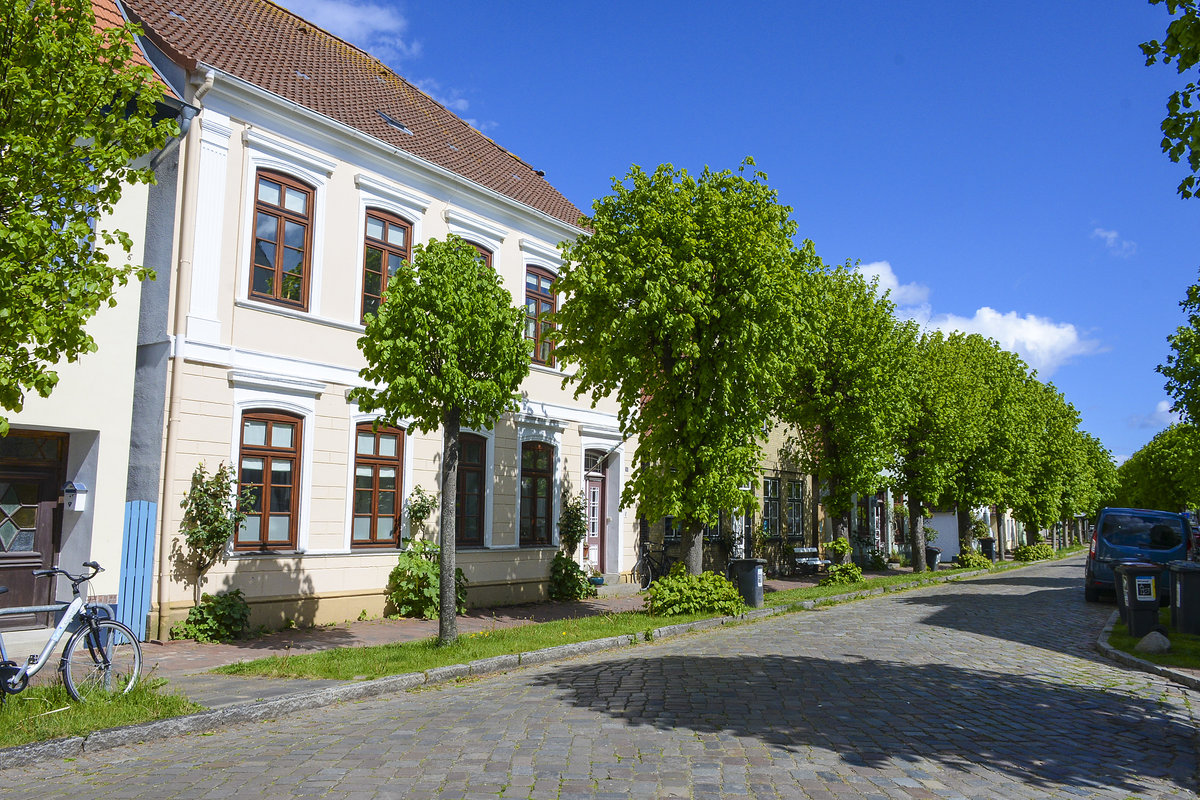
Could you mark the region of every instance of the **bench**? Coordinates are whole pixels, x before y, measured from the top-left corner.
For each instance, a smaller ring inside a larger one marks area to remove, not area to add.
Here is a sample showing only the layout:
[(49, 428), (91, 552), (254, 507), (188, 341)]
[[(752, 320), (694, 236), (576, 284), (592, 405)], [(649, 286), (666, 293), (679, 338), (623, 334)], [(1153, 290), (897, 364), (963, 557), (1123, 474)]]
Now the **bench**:
[(794, 563), (797, 570), (802, 573), (815, 573), (830, 566), (831, 562), (820, 557), (819, 549), (815, 547), (800, 547), (798, 546), (793, 548), (794, 556)]

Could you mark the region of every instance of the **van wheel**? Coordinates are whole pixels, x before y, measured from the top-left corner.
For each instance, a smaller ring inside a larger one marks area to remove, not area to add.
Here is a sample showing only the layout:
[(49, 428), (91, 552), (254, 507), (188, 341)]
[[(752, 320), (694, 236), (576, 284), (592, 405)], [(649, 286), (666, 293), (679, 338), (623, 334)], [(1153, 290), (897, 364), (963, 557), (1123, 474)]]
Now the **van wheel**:
[(1084, 591), (1085, 601), (1093, 603), (1100, 601), (1100, 592), (1098, 588), (1091, 586), (1085, 586)]

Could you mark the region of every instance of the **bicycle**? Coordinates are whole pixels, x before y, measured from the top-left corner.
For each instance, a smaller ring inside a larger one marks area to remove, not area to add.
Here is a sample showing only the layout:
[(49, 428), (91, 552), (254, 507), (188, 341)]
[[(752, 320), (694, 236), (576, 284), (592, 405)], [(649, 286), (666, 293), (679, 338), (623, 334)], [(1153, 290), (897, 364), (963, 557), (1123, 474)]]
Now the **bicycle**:
[(633, 575), (634, 579), (642, 590), (647, 589), (655, 578), (668, 574), (671, 568), (679, 559), (668, 555), (664, 546), (656, 550), (651, 548), (650, 542), (642, 541), (639, 545), (639, 556), (633, 568)]
[[(63, 649), (59, 665), (62, 681), (71, 697), (80, 702), (109, 699), (129, 692), (137, 682), (141, 671), (142, 655), (139, 642), (133, 631), (120, 622), (102, 615), (108, 611), (105, 606), (87, 602), (79, 587), (104, 570), (95, 561), (82, 564), (93, 571), (87, 575), (74, 575), (58, 567), (33, 571), (34, 577), (46, 577), (61, 574), (70, 580), (74, 597), (39, 654), (31, 655), (23, 666), (9, 659), (0, 634), (0, 703), (7, 695), (20, 693), (41, 670), (69, 628), (77, 621), (81, 624), (71, 635)], [(0, 594), (7, 592), (7, 587), (0, 587)]]

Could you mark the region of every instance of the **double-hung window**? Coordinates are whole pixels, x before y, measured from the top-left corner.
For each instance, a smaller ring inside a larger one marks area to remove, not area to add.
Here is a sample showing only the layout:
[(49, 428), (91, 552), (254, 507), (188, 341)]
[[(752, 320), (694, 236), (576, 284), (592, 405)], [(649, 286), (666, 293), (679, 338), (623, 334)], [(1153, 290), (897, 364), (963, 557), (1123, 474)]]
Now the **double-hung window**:
[(377, 311), (390, 278), (411, 255), (411, 226), (400, 218), (383, 211), (368, 209), (366, 216), (363, 275), (363, 289), (361, 317), (365, 321), (366, 316)]
[(532, 360), (536, 363), (553, 367), (553, 344), (548, 335), (553, 327), (548, 318), (555, 310), (555, 296), (552, 290), (554, 278), (552, 273), (536, 267), (528, 267), (526, 286), (526, 315), (525, 338), (534, 343)]
[(251, 501), (244, 523), (236, 534), (235, 548), (245, 550), (293, 549), (296, 545), (302, 424), (300, 418), (280, 413), (255, 411), (243, 414), (239, 458), (239, 494), (248, 493)]
[(803, 482), (793, 480), (787, 482), (786, 511), (787, 534), (791, 537), (802, 537), (804, 532)]
[(354, 494), (351, 548), (398, 547), (401, 539), (402, 489), (402, 469), (404, 430), (385, 426), (374, 431), (371, 422), (358, 425), (356, 431)]
[(301, 309), (308, 307), (310, 265), (311, 261), (313, 189), (283, 174), (260, 170), (256, 175), (254, 245), (249, 292), (251, 298)]
[(460, 454), (457, 475), (457, 486), (455, 520), (456, 546), (467, 547), (482, 547), (484, 543), (484, 506), (486, 451), (486, 438), (472, 434), (460, 434)]
[(554, 446), (539, 442), (524, 442), (522, 446), (520, 476), (520, 546), (543, 546), (551, 544), (554, 455)]
[(780, 480), (776, 478), (765, 478), (763, 486), (763, 535), (769, 538), (779, 537), (780, 533)]

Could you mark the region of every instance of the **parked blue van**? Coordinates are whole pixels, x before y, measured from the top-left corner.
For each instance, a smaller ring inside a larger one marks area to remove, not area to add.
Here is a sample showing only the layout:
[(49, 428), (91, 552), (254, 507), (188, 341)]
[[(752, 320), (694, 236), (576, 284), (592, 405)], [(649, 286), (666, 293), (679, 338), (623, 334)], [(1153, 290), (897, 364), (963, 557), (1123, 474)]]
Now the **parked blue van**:
[[(1115, 568), (1116, 562), (1133, 559), (1162, 564), (1172, 561), (1188, 559), (1192, 548), (1192, 532), (1186, 514), (1153, 510), (1122, 508), (1103, 508), (1098, 517), (1085, 566), (1085, 599), (1090, 602), (1098, 601), (1100, 591), (1115, 592)], [(1169, 582), (1165, 569), (1157, 583), (1158, 596), (1164, 604), (1168, 601)]]

